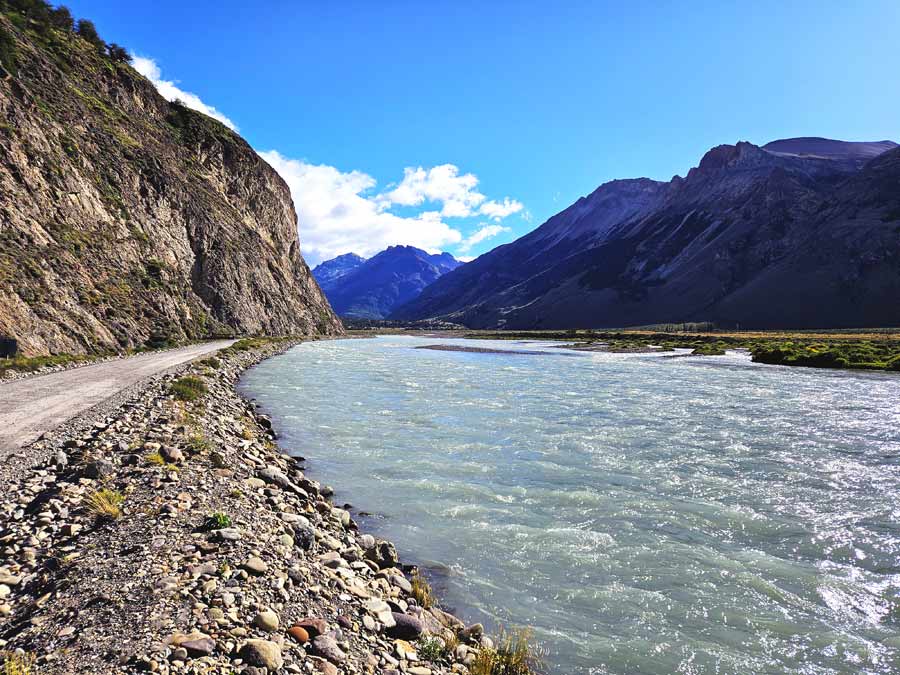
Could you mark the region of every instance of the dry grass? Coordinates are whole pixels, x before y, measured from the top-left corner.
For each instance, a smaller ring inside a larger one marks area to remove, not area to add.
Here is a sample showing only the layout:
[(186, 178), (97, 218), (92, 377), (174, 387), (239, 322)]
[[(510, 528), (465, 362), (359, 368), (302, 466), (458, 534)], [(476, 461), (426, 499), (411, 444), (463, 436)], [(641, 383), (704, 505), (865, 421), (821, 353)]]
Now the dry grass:
[(425, 579), (417, 569), (412, 572), (410, 581), (412, 588), (411, 594), (416, 600), (419, 606), (426, 609), (430, 608), (435, 605), (435, 599), (433, 591), (426, 579)]
[(478, 653), (474, 662), (470, 668), (470, 675), (538, 675), (541, 664), (540, 658), (532, 644), (532, 632), (527, 628), (509, 632), (501, 628), (494, 648), (482, 648)]
[(14, 652), (0, 652), (0, 657), (3, 661), (3, 666), (2, 675), (37, 675), (37, 671), (34, 656), (27, 653), (22, 654)]
[(88, 494), (85, 501), (85, 505), (88, 512), (96, 516), (97, 518), (111, 520), (120, 518), (122, 514), (121, 509), (121, 505), (124, 501), (124, 496), (119, 492), (108, 489), (101, 489)]

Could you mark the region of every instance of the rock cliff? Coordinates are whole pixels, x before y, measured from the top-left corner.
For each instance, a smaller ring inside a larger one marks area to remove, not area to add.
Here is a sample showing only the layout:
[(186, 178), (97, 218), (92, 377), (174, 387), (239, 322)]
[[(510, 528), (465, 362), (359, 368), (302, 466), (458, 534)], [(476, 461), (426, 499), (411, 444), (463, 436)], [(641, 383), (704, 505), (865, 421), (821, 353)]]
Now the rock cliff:
[(14, 336), (25, 354), (97, 352), (221, 334), (297, 334), (338, 333), (343, 330), (300, 254), (296, 216), (287, 185), (242, 138), (218, 122), (159, 95), (152, 84), (121, 59), (113, 59), (98, 46), (69, 30), (39, 25), (12, 12), (0, 15), (0, 248), (0, 335)]

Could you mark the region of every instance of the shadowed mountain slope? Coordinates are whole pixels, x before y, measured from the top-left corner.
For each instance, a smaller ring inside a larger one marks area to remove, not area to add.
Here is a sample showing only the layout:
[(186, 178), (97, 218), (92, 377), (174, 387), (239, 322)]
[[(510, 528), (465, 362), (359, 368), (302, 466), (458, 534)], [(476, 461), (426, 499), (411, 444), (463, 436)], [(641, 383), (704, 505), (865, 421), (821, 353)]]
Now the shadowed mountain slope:
[(394, 311), (393, 319), (441, 318), (474, 327), (537, 328), (604, 327), (710, 320), (722, 325), (766, 328), (900, 325), (900, 150), (893, 142), (854, 143), (816, 138), (778, 140), (762, 148), (746, 142), (712, 148), (687, 175), (665, 183), (643, 179), (611, 181), (518, 240), (493, 250), (434, 283), (417, 298)]

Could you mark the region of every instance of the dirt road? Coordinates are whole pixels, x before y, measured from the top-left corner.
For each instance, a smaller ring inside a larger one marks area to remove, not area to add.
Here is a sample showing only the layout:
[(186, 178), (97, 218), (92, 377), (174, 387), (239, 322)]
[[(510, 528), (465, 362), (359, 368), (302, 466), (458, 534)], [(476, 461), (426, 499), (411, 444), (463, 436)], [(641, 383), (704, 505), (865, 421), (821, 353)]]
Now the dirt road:
[(201, 356), (233, 344), (234, 340), (220, 340), (166, 351), (146, 354), (82, 367), (60, 372), (0, 384), (0, 461), (38, 438), (44, 433), (75, 417), (144, 379)]

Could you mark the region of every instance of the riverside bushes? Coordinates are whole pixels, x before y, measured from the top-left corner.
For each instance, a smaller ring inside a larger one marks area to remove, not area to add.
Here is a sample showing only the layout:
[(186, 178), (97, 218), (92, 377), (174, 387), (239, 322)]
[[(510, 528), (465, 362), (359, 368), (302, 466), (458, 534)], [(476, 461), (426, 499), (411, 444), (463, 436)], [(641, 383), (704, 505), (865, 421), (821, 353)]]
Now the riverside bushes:
[(170, 391), (174, 397), (178, 400), (191, 402), (197, 400), (207, 392), (207, 387), (203, 380), (195, 376), (183, 376), (172, 382), (170, 386)]
[(750, 348), (753, 361), (769, 364), (826, 368), (837, 368), (879, 370), (900, 370), (900, 345), (893, 343), (874, 343), (869, 341), (824, 343), (820, 342), (806, 344), (793, 341), (773, 343), (760, 343)]

